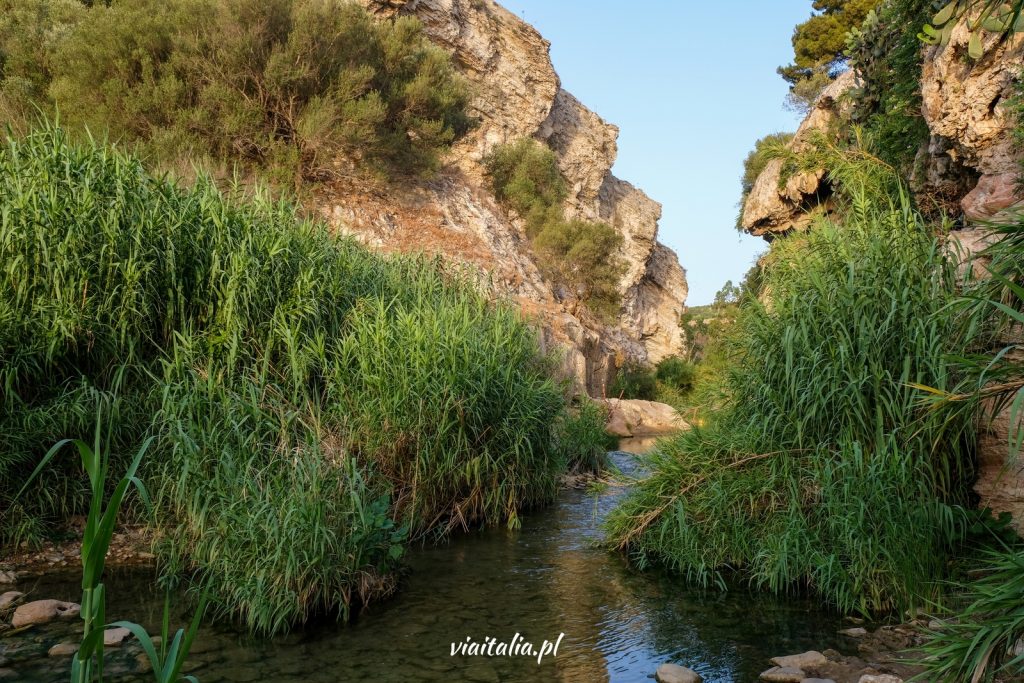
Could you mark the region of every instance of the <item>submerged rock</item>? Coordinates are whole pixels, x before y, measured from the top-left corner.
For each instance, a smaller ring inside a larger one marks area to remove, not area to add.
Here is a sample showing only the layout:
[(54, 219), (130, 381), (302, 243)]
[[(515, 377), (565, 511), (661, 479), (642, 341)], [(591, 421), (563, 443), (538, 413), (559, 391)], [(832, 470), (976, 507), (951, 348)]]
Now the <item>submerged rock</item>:
[(38, 600), (21, 605), (16, 610), (12, 619), (12, 625), (17, 628), (48, 623), (56, 619), (68, 619), (76, 617), (80, 612), (80, 605), (73, 603), (56, 600)]
[(700, 683), (702, 680), (701, 676), (691, 669), (672, 663), (664, 663), (658, 667), (655, 676), (656, 681), (660, 683)]
[(802, 683), (805, 677), (805, 672), (799, 668), (789, 666), (783, 667), (777, 666), (760, 674), (760, 679), (769, 683)]
[(770, 662), (778, 667), (788, 668), (807, 669), (824, 665), (828, 660), (821, 652), (815, 651), (808, 651), (800, 654), (776, 657), (771, 659)]

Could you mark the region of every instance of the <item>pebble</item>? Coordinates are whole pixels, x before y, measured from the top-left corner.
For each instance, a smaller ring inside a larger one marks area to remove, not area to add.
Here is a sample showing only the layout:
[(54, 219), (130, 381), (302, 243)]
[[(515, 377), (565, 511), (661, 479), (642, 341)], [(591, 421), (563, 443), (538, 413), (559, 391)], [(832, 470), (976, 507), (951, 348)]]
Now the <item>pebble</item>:
[(809, 678), (804, 678), (800, 683), (835, 683), (835, 681), (831, 679)]
[(904, 683), (902, 679), (896, 676), (888, 674), (881, 674), (877, 675), (864, 675), (859, 679), (858, 683)]
[(17, 578), (15, 573), (12, 571), (0, 571), (0, 584), (11, 584), (16, 583)]
[(72, 656), (79, 650), (79, 644), (74, 642), (63, 642), (53, 645), (48, 651), (48, 656), (55, 657)]
[(702, 680), (701, 676), (694, 671), (686, 667), (671, 663), (664, 663), (658, 667), (654, 677), (658, 683), (700, 683)]

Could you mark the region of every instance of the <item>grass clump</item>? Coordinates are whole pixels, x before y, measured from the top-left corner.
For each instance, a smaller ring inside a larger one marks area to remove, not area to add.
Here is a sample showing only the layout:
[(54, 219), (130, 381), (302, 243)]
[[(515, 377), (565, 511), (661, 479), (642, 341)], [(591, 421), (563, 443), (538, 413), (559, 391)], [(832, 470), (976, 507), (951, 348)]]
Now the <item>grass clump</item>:
[(970, 420), (921, 409), (916, 384), (951, 388), (955, 377), (944, 356), (955, 348), (956, 326), (949, 304), (955, 292), (956, 274), (939, 245), (901, 194), (893, 201), (873, 199), (884, 194), (863, 191), (850, 174), (832, 177), (846, 199), (842, 223), (821, 219), (807, 233), (776, 240), (763, 275), (767, 301), (744, 300), (730, 340), (731, 369), (722, 388), (728, 402), (710, 415), (707, 427), (695, 428), (663, 443), (650, 458), (651, 474), (610, 518), (608, 526), (611, 541), (641, 563), (662, 562), (700, 583), (723, 585), (727, 575), (772, 592), (808, 588), (843, 610), (870, 612), (913, 606), (932, 592), (963, 532), (955, 506), (965, 501), (969, 456), (964, 447)]
[(483, 292), (464, 274), (433, 259), (378, 257), (261, 195), (246, 201), (223, 197), (208, 179), (187, 190), (147, 174), (137, 160), (92, 143), (75, 145), (61, 129), (47, 128), (0, 149), (0, 428), (7, 437), (0, 449), (0, 506), (4, 541), (22, 540), (88, 505), (89, 491), (72, 472), (47, 467), (38, 492), (12, 505), (13, 493), (42, 456), (39, 445), (86, 430), (94, 410), (91, 391), (118, 393), (109, 431), (111, 467), (124, 463), (142, 439), (155, 437), (144, 475), (154, 499), (160, 558), (169, 572), (188, 571), (209, 594), (215, 610), (241, 617), (251, 628), (272, 633), (321, 610), (339, 610), (390, 591), (389, 577), (409, 536), (475, 524), (515, 522), (521, 508), (548, 500), (573, 451), (563, 438), (566, 402), (532, 331), (510, 307)]
[(453, 140), (468, 129), (469, 86), (455, 71), (448, 53), (428, 41), (418, 20), (407, 16), (378, 22), (356, 3), (345, 0), (234, 0), (222, 4), (188, 0), (136, 0), (110, 3), (38, 0), (6, 0), (6, 16), (0, 23), (0, 107), (23, 131), (35, 123), (35, 108), (61, 112), (65, 125), (136, 146), (159, 166), (188, 169), (195, 159), (206, 159), (211, 167), (240, 167), (287, 187), (351, 173), (351, 165), (389, 175), (430, 173)]
[(531, 241), (538, 259), (538, 265), (552, 277), (570, 287), (577, 298), (584, 302), (592, 312), (607, 320), (614, 319), (618, 314), (621, 301), (619, 281), (625, 271), (625, 265), (617, 254), (623, 242), (623, 236), (607, 223), (565, 218), (564, 206), (567, 190), (553, 150), (534, 140), (525, 138), (510, 144), (497, 146), (484, 161), (495, 196), (501, 203), (513, 210), (524, 220), (526, 232)]

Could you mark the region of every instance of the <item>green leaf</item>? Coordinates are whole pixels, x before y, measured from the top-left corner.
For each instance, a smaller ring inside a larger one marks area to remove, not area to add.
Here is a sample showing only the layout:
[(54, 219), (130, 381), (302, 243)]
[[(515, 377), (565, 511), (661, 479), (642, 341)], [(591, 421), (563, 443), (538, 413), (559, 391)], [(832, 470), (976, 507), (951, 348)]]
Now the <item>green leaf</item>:
[(946, 24), (953, 16), (958, 4), (958, 0), (954, 0), (945, 6), (934, 15), (932, 23), (938, 25)]
[(971, 35), (968, 48), (968, 54), (971, 59), (979, 59), (984, 55), (984, 50), (980, 34), (979, 32), (976, 32)]

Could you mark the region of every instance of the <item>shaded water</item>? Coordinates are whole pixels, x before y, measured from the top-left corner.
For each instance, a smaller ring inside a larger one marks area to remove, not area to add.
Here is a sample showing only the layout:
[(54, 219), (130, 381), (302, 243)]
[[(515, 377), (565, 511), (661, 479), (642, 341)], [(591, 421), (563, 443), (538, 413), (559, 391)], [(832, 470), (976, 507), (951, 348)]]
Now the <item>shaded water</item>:
[[(349, 625), (318, 624), (277, 639), (255, 639), (239, 635), (223, 624), (203, 627), (191, 661), (201, 683), (265, 680), (310, 683), (348, 681), (646, 681), (661, 662), (673, 661), (696, 669), (708, 682), (755, 681), (771, 656), (835, 646), (839, 618), (810, 601), (774, 598), (745, 592), (705, 593), (686, 587), (679, 578), (656, 572), (636, 572), (618, 555), (593, 547), (600, 535), (599, 522), (624, 491), (613, 487), (598, 495), (579, 490), (564, 491), (556, 505), (525, 517), (521, 530), (494, 530), (460, 536), (446, 544), (409, 551), (412, 572), (395, 598), (372, 606)], [(107, 615), (139, 621), (156, 631), (162, 608), (162, 597), (152, 589), (150, 574), (111, 576)], [(536, 646), (565, 634), (556, 657), (547, 656), (539, 666), (535, 658), (451, 656), (451, 644), (465, 639), (511, 641), (516, 632)], [(12, 645), (24, 650), (7, 654), (26, 681), (66, 681), (66, 659), (33, 659), (62, 637), (49, 632)], [(76, 599), (76, 585), (49, 578), (35, 590), (37, 597)], [(114, 655), (114, 669), (129, 673), (137, 668), (134, 649), (126, 648)], [(633, 468), (633, 457), (618, 452), (612, 457), (625, 472)]]

